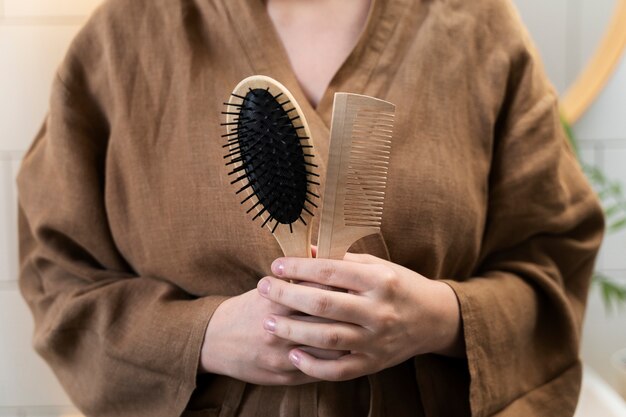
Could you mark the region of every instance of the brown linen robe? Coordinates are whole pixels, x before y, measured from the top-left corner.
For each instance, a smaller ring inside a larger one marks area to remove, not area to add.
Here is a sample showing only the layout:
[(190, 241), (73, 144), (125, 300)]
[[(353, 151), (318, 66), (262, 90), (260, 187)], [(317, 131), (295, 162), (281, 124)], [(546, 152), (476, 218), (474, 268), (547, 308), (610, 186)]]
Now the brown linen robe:
[[(467, 416), (542, 416), (571, 416), (576, 405), (581, 375), (579, 355), (580, 332), (590, 275), (603, 230), (602, 213), (568, 146), (559, 122), (556, 97), (509, 0), (376, 0), (359, 43), (334, 78), (316, 110), (305, 100), (261, 0), (112, 0), (99, 9), (75, 39), (54, 81), (49, 115), (24, 160), (18, 179), (20, 211), (21, 289), (36, 319), (34, 347), (48, 362), (75, 403), (89, 416), (351, 416), (371, 405), (371, 416)], [(195, 376), (207, 321), (221, 302), (253, 288), (281, 251), (270, 234), (244, 216), (225, 175), (220, 125), (222, 104), (238, 81), (251, 74), (265, 74), (280, 80), (296, 95), (310, 123), (324, 173), (333, 92), (344, 91), (373, 95), (397, 104), (397, 121), (382, 234), (358, 243), (356, 250), (387, 258), (433, 279), (445, 279), (458, 295), (462, 314), (467, 360), (425, 354), (387, 371), (353, 381), (289, 387), (260, 387), (217, 375)]]

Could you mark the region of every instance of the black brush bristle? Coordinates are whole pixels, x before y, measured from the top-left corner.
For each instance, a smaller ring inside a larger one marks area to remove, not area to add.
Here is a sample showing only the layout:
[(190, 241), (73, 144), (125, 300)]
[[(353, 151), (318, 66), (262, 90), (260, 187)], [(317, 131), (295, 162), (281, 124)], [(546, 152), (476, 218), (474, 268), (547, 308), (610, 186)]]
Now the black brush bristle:
[[(239, 103), (226, 103), (229, 109), (222, 113), (236, 116), (232, 122), (223, 125), (236, 125), (230, 132), (222, 136), (228, 139), (226, 159), (230, 159), (227, 166), (239, 161), (242, 165), (228, 173), (237, 177), (232, 183), (245, 179), (246, 183), (237, 193), (250, 188), (257, 199), (248, 212), (259, 206), (263, 206), (253, 219), (265, 213), (267, 217), (262, 226), (274, 221), (273, 233), (279, 223), (288, 225), (293, 232), (292, 223), (302, 220), (302, 211), (312, 214), (307, 208), (306, 203), (316, 207), (306, 194), (319, 197), (308, 189), (308, 184), (316, 183), (309, 178), (317, 175), (311, 171), (311, 167), (317, 167), (304, 158), (312, 156), (310, 152), (305, 153), (303, 149), (311, 146), (304, 143), (308, 138), (298, 134), (300, 126), (295, 126), (293, 122), (299, 118), (292, 113), (294, 107), (285, 110), (284, 106), (290, 103), (288, 99), (282, 103), (277, 100), (283, 94), (273, 95), (267, 89), (250, 89), (245, 96), (232, 94), (242, 101)], [(247, 196), (241, 203), (249, 201), (251, 196)]]

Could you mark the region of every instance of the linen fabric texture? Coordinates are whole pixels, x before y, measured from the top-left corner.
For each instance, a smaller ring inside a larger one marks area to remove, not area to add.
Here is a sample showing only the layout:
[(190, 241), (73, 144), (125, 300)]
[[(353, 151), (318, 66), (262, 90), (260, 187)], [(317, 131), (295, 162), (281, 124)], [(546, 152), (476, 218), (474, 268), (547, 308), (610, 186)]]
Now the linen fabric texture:
[[(582, 174), (561, 127), (556, 95), (509, 0), (375, 0), (358, 44), (336, 74), (316, 109), (305, 99), (261, 0), (110, 0), (98, 9), (74, 40), (54, 80), (48, 117), (25, 157), (18, 177), (21, 268), (20, 287), (35, 319), (34, 349), (47, 361), (76, 405), (88, 416), (359, 416), (572, 416), (582, 380), (579, 353), (581, 327), (590, 278), (604, 228), (599, 204)], [(281, 252), (272, 235), (244, 215), (224, 168), (221, 112), (232, 88), (244, 77), (260, 73), (279, 80), (293, 92), (309, 121), (322, 174), (325, 170), (333, 93), (341, 91), (372, 95), (398, 105), (382, 232), (358, 243), (352, 250), (383, 257), (432, 279), (443, 280), (453, 288), (460, 302), (467, 359), (456, 359), (427, 354), (382, 372), (352, 381), (288, 387), (253, 386), (221, 375), (196, 375), (206, 325), (220, 302), (254, 288)]]

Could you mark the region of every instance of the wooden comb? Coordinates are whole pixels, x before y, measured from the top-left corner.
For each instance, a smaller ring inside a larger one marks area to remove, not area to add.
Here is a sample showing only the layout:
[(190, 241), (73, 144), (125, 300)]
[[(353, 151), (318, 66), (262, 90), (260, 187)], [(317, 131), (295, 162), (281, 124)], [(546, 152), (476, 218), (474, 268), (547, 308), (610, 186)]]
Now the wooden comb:
[(380, 232), (390, 153), (395, 110), (394, 104), (368, 96), (346, 93), (335, 93), (330, 136), (329, 156), (320, 222), (317, 257), (329, 259), (342, 259), (351, 245), (361, 238)]

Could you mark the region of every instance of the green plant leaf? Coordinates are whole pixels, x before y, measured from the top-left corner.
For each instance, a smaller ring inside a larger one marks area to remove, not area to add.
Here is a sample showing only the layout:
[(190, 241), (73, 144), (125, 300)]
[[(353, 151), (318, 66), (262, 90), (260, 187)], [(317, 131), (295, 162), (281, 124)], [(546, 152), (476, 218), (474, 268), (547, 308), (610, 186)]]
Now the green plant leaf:
[(600, 286), (601, 293), (603, 300), (604, 305), (607, 312), (612, 312), (613, 310), (612, 299), (612, 293), (611, 288), (607, 283), (606, 279), (605, 279), (598, 281), (598, 282)]
[(606, 217), (610, 218), (614, 216), (619, 213), (619, 212), (624, 210), (621, 204), (615, 203), (614, 203), (606, 208), (605, 208), (604, 212)]
[(599, 286), (600, 291), (606, 311), (610, 313), (614, 312), (614, 307), (624, 307), (626, 302), (626, 286), (618, 284), (612, 279), (600, 273), (596, 273), (594, 276), (594, 283)]
[(625, 217), (611, 223), (609, 226), (609, 232), (612, 233), (618, 232), (626, 227), (626, 217)]
[(580, 160), (579, 154), (579, 148), (576, 140), (575, 139), (572, 128), (568, 121), (561, 115), (561, 122), (572, 149), (577, 159)]

